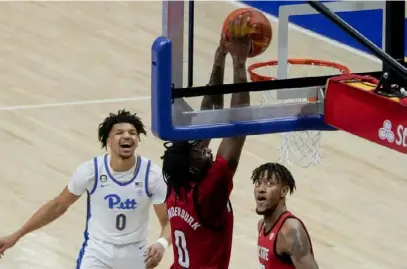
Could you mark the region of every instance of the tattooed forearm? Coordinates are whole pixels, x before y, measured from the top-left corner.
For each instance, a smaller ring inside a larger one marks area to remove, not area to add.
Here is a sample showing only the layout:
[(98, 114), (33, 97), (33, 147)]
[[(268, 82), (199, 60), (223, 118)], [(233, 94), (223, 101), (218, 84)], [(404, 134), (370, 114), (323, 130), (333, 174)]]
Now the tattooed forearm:
[[(223, 53), (218, 49), (215, 54), (215, 57), (212, 71), (209, 83), (209, 85), (219, 85), (223, 84), (224, 78), (224, 72), (226, 55)], [(204, 96), (204, 97), (201, 104), (201, 110), (220, 109), (222, 109), (224, 105), (224, 101), (223, 96), (221, 93), (220, 95), (216, 95)]]
[(209, 83), (209, 85), (219, 85), (223, 84), (224, 78), (224, 65), (216, 65), (214, 64), (211, 75)]
[[(240, 93), (236, 93), (232, 94), (231, 107), (249, 106), (250, 102), (250, 92), (242, 92)], [(247, 76), (246, 71), (245, 64), (234, 64), (234, 83), (243, 83), (247, 82)]]
[(243, 83), (247, 82), (247, 74), (245, 66), (245, 64), (234, 64), (234, 83)]
[(223, 84), (224, 78), (224, 74), (225, 64), (226, 54), (225, 54), (218, 49), (215, 54), (215, 57), (213, 67), (211, 74), (209, 85), (218, 85)]

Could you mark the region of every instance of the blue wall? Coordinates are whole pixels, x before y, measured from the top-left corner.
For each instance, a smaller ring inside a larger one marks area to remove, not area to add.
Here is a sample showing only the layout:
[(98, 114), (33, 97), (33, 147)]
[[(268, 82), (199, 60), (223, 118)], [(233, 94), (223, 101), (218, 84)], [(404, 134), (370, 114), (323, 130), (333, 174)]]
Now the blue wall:
[[(365, 47), (356, 41), (341, 29), (323, 16), (319, 14), (311, 15), (294, 16), (290, 17), (290, 22), (312, 31), (360, 50), (370, 53)], [(378, 46), (382, 48), (382, 10), (368, 10), (370, 11), (347, 12), (342, 12), (336, 13), (349, 24)], [(278, 8), (282, 5), (304, 4), (306, 1), (241, 1), (244, 3), (259, 9), (274, 16), (278, 17)], [(407, 46), (407, 34), (405, 35), (406, 44)], [(405, 55), (407, 55), (407, 47), (405, 50)], [(407, 31), (407, 27), (404, 29)]]

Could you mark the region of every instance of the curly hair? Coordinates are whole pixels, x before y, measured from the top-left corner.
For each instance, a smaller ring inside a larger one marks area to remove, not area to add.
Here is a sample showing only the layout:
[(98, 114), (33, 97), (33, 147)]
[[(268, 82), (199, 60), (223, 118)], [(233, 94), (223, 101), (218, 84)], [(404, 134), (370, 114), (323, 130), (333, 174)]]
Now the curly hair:
[(280, 164), (276, 163), (270, 163), (270, 162), (261, 165), (255, 169), (253, 171), (251, 179), (252, 179), (253, 183), (255, 183), (264, 172), (267, 171), (269, 175), (270, 175), (274, 174), (276, 178), (277, 182), (285, 186), (289, 186), (290, 194), (292, 194), (296, 188), (295, 180), (294, 179), (290, 171), (284, 166)]
[(136, 128), (138, 135), (142, 134), (147, 135), (144, 124), (143, 123), (136, 113), (132, 114), (124, 109), (123, 110), (119, 110), (117, 114), (109, 113), (109, 116), (105, 118), (103, 122), (99, 124), (98, 133), (98, 138), (102, 146), (102, 148), (106, 148), (107, 142), (108, 137), (110, 132), (115, 124), (122, 123), (128, 123), (132, 125)]
[(191, 166), (191, 161), (190, 154), (193, 149), (201, 141), (195, 141), (191, 142), (187, 141), (178, 141), (174, 142), (167, 142), (163, 145), (166, 149), (163, 156), (161, 158), (163, 161), (163, 165), (162, 170), (164, 179), (168, 186), (167, 199), (173, 190), (175, 192), (176, 196), (181, 197), (181, 188), (188, 186), (191, 182), (198, 181), (201, 177), (200, 171), (194, 170)]

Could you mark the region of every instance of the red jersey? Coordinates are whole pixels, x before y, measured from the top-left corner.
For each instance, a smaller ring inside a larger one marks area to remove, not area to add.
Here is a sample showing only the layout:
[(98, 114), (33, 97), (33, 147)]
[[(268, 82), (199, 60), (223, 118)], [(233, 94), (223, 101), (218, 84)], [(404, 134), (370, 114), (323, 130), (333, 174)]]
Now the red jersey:
[(174, 262), (170, 269), (227, 269), (229, 264), (231, 252), (233, 225), (233, 214), (229, 199), (233, 184), (232, 179), (235, 172), (229, 166), (227, 161), (219, 155), (209, 170), (207, 176), (200, 182), (192, 186), (190, 190), (186, 190), (184, 194), (185, 198), (181, 199), (176, 197), (173, 191), (166, 202), (172, 233), (172, 238), (174, 257)]
[[(261, 265), (261, 269), (296, 269), (288, 255), (281, 255), (276, 252), (277, 235), (284, 223), (288, 218), (295, 218), (299, 220), (303, 226), (309, 238), (308, 233), (304, 225), (301, 220), (295, 217), (291, 212), (287, 211), (280, 215), (280, 216), (270, 231), (266, 235), (264, 230), (265, 228), (264, 221), (261, 226), (258, 237), (258, 253), (259, 261)], [(311, 253), (313, 253), (312, 244), (311, 245)]]

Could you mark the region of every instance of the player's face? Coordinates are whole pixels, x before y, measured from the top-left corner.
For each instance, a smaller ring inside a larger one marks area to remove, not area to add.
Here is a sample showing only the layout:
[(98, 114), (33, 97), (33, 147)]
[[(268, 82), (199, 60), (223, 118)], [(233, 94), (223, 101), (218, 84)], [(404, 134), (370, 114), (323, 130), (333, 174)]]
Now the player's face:
[(191, 157), (191, 165), (194, 170), (199, 171), (199, 175), (200, 173), (203, 178), (206, 175), (207, 171), (211, 166), (213, 161), (213, 157), (212, 152), (210, 148), (205, 148), (201, 146), (199, 144), (193, 148), (191, 152), (190, 159)]
[(274, 173), (269, 175), (268, 171), (263, 172), (255, 182), (254, 194), (256, 201), (256, 212), (261, 215), (270, 214), (273, 212), (281, 200), (285, 198), (288, 190), (287, 186), (283, 187), (278, 181)]
[(136, 148), (137, 148), (139, 140), (139, 136), (137, 130), (132, 124), (128, 123), (119, 123), (114, 125), (111, 131), (109, 136), (108, 143), (111, 153), (124, 159), (129, 158), (133, 156)]

